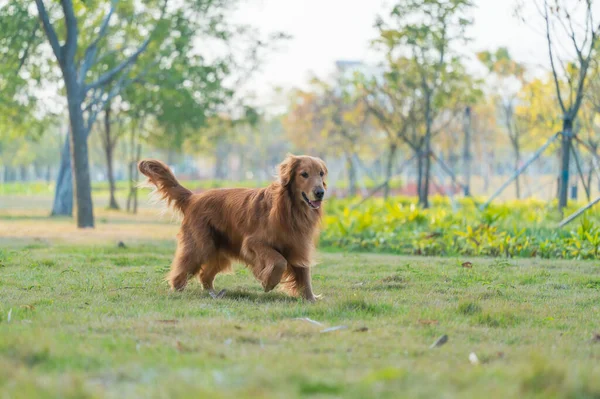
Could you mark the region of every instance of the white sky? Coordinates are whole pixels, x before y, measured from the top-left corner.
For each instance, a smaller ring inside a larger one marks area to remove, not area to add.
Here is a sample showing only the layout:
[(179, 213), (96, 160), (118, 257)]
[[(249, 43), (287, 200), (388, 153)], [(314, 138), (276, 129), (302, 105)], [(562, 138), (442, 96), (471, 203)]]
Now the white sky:
[[(369, 42), (377, 35), (373, 26), (376, 15), (388, 12), (394, 2), (387, 0), (252, 0), (239, 9), (239, 20), (259, 27), (263, 32), (283, 31), (293, 36), (284, 47), (268, 58), (261, 72), (256, 76), (250, 87), (263, 99), (270, 96), (273, 87), (289, 88), (303, 85), (313, 73), (323, 78), (333, 71), (335, 60), (359, 60), (376, 63), (378, 58), (369, 48)], [(470, 46), (473, 51), (496, 48), (505, 45), (516, 60), (535, 66), (546, 65), (547, 59), (544, 37), (519, 21), (513, 15), (515, 0), (475, 0), (476, 8), (473, 13), (474, 25), (469, 33), (473, 40)], [(270, 101), (258, 101), (263, 104)]]

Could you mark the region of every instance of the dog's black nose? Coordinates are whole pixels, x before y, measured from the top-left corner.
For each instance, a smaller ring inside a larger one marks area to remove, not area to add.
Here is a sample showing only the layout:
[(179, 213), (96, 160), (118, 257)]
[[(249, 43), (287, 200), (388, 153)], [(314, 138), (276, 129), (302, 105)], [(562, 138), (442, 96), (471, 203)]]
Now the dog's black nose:
[(324, 189), (319, 187), (314, 190), (315, 197), (320, 200), (323, 199), (325, 193)]

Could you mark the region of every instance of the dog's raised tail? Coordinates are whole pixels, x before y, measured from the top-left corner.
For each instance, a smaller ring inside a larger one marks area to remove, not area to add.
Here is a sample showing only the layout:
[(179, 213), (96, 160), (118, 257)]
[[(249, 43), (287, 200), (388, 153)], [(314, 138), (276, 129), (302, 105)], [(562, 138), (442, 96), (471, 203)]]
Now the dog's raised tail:
[(186, 188), (181, 186), (167, 165), (160, 161), (151, 159), (141, 160), (138, 164), (139, 171), (148, 178), (147, 183), (156, 187), (156, 190), (162, 200), (166, 201), (168, 205), (183, 213), (188, 205), (192, 192)]

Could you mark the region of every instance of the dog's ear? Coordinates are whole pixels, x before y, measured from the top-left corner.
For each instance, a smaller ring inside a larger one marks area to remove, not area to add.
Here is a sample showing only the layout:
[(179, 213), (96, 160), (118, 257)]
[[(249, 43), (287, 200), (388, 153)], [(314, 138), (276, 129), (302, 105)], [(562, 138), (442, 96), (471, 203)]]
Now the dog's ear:
[(294, 173), (295, 173), (298, 161), (298, 158), (291, 154), (287, 154), (287, 155), (283, 162), (279, 166), (279, 179), (282, 186), (287, 187), (293, 179)]

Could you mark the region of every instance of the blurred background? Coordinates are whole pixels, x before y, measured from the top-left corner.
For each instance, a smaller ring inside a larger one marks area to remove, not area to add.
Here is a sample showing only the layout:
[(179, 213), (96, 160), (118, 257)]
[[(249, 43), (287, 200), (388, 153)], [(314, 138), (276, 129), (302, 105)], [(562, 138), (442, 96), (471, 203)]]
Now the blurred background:
[(403, 1), (364, 0), (290, 1), (274, 0), (82, 1), (0, 1), (0, 209), (4, 214), (75, 215), (79, 227), (95, 226), (94, 208), (134, 213), (148, 202), (135, 188), (140, 178), (134, 166), (140, 158), (154, 157), (165, 161), (188, 188), (199, 190), (227, 186), (260, 187), (271, 182), (286, 152), (319, 156), (328, 162), (331, 198), (412, 197), (425, 209), (433, 196), (488, 198), (521, 167), (528, 166), (497, 195), (498, 200), (529, 199), (557, 202), (562, 209), (570, 200), (588, 202), (600, 192), (597, 153), (600, 136), (600, 75), (598, 50), (598, 5), (590, 1), (407, 0)]

